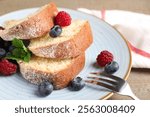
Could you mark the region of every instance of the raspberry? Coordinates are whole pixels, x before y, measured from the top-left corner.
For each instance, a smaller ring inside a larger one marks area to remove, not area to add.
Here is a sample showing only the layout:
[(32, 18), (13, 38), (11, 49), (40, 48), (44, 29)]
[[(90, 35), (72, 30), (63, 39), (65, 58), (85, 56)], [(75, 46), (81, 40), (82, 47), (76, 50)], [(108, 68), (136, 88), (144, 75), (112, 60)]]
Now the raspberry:
[(16, 73), (17, 67), (18, 66), (14, 64), (5, 59), (4, 59), (0, 61), (0, 72), (1, 74), (6, 76), (10, 75), (14, 73)]
[(112, 53), (108, 52), (110, 51), (105, 50), (101, 52), (97, 57), (97, 61), (98, 65), (101, 65), (99, 66), (103, 67), (107, 64), (113, 61), (113, 57)]
[(71, 17), (68, 13), (64, 11), (60, 11), (57, 15), (54, 20), (55, 20), (55, 24), (58, 25), (63, 26), (61, 27), (68, 26), (71, 24)]

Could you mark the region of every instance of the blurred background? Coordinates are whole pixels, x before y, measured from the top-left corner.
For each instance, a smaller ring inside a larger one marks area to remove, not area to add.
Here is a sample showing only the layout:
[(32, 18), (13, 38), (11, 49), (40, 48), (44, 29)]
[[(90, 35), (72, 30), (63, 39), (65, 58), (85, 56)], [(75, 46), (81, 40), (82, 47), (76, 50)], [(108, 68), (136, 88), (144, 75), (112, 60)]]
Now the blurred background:
[[(131, 11), (140, 13), (149, 14), (150, 14), (150, 0), (0, 0), (0, 15), (6, 14), (6, 13), (21, 9), (23, 9), (35, 7), (39, 7), (52, 1), (55, 2), (58, 7), (70, 8), (71, 9), (83, 8), (99, 10), (103, 9), (110, 10), (114, 9), (121, 10)], [(131, 87), (136, 95), (140, 98), (143, 99), (150, 99), (150, 69), (132, 69), (128, 81), (130, 83)], [(129, 98), (117, 95), (113, 95), (110, 99), (129, 99)]]
[(125, 10), (138, 12), (143, 13), (150, 14), (150, 0), (0, 0), (0, 15), (1, 15), (8, 12), (20, 9), (27, 8), (36, 7), (41, 6), (51, 1), (55, 2), (59, 7), (65, 7), (73, 9), (77, 9), (78, 7), (82, 7), (86, 8), (99, 10), (102, 9), (114, 9)]

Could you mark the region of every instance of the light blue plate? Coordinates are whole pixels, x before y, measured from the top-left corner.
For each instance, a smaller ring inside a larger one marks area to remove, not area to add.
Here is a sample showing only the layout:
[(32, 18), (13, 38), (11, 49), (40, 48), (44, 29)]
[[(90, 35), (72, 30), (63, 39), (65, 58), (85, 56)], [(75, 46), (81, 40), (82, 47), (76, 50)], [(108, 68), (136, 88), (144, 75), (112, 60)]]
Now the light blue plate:
[[(72, 15), (70, 16), (74, 19), (84, 19), (89, 21), (92, 29), (94, 40), (93, 44), (90, 47), (86, 52), (86, 63), (84, 68), (82, 72), (78, 75), (84, 78), (86, 78), (90, 72), (95, 71), (100, 71), (103, 69), (99, 69), (92, 66), (95, 62), (96, 58), (100, 51), (105, 50), (107, 50), (113, 53), (115, 60), (119, 63), (120, 69), (114, 74), (122, 78), (127, 79), (128, 76), (130, 71), (131, 65), (131, 55), (130, 50), (125, 39), (113, 28), (110, 25), (103, 21), (95, 17), (81, 12), (68, 9), (58, 9), (66, 11)], [(67, 100), (88, 100), (105, 99), (109, 98), (112, 94), (112, 93), (105, 90), (101, 87), (92, 87), (87, 85), (83, 90), (76, 92), (69, 91), (66, 87), (66, 89), (59, 90), (57, 91), (53, 91), (52, 94), (47, 97), (43, 98), (38, 97), (35, 93), (37, 89), (37, 86), (30, 84), (19, 75), (15, 73), (15, 75), (7, 77), (0, 76), (0, 99), (40, 99)], [(38, 8), (31, 8), (33, 9), (28, 9), (12, 12), (8, 14), (4, 15), (0, 17), (0, 25), (2, 25), (4, 21), (15, 19), (25, 18), (28, 14), (35, 12)]]

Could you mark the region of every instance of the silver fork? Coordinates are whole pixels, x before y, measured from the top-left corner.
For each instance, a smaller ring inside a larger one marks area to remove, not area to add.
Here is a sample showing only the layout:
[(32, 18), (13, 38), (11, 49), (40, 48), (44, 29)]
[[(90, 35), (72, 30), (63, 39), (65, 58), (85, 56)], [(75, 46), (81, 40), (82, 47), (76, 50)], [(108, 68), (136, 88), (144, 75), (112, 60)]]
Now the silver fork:
[[(93, 72), (89, 74), (97, 75), (95, 76), (91, 76), (87, 77), (93, 79), (91, 80), (85, 80), (86, 84), (87, 83), (98, 85), (106, 88), (115, 93), (119, 93), (117, 94), (128, 96), (135, 100), (139, 100), (132, 91), (128, 83), (123, 79), (122, 79), (119, 77), (112, 75), (104, 73), (95, 72)], [(107, 80), (106, 78), (102, 78), (98, 77), (100, 75), (107, 77)]]

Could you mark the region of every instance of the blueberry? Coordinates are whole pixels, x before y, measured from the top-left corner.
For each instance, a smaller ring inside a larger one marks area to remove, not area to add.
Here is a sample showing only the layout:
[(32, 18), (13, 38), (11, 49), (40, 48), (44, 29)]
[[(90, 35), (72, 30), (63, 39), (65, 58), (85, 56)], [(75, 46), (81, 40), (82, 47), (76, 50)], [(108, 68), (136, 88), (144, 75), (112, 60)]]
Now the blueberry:
[(44, 82), (42, 82), (38, 87), (38, 89), (40, 96), (44, 97), (47, 96), (52, 93), (53, 89), (53, 86), (50, 82), (46, 81)]
[(12, 50), (15, 49), (15, 47), (11, 45), (10, 45), (8, 49), (9, 53), (10, 52), (14, 51)]
[(108, 63), (105, 67), (104, 69), (107, 74), (112, 74), (118, 70), (119, 68), (119, 66), (117, 62), (115, 61), (111, 61), (113, 62)]
[(51, 28), (49, 35), (54, 38), (59, 36), (62, 32), (62, 28), (58, 25), (55, 25), (55, 26)]
[(0, 58), (2, 58), (6, 56), (6, 51), (2, 48), (0, 48)]
[(9, 49), (10, 44), (11, 46), (11, 42), (9, 41), (4, 41), (1, 37), (0, 40), (0, 48), (4, 48), (7, 52)]
[(11, 52), (7, 52), (6, 55), (6, 56), (10, 56), (11, 54)]
[(78, 91), (84, 88), (85, 84), (85, 82), (83, 81), (81, 77), (78, 77), (76, 78), (70, 82), (69, 87), (70, 90), (74, 91)]
[(10, 41), (5, 41), (4, 43), (4, 47), (6, 51), (8, 51), (10, 46), (12, 45), (12, 42)]

